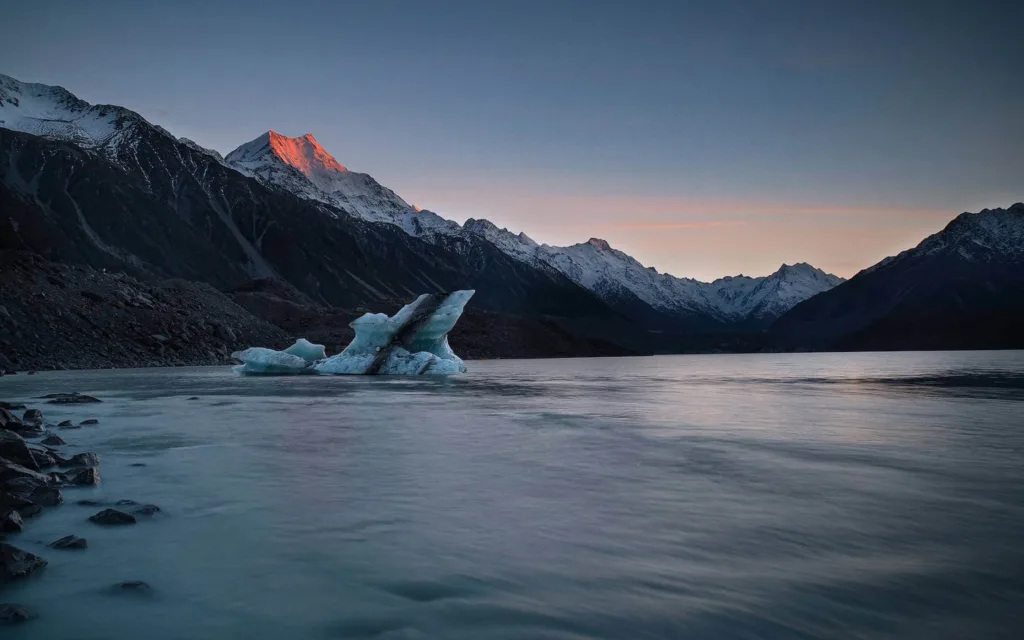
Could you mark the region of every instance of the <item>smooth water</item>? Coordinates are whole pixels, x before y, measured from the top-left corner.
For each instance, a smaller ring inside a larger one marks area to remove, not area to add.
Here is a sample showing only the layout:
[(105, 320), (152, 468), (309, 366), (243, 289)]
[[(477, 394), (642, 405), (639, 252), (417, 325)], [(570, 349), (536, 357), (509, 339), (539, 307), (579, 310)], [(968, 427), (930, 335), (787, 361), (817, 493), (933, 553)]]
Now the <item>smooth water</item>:
[[(59, 433), (77, 449), (100, 453), (104, 483), (96, 489), (67, 489), (65, 504), (35, 519), (10, 541), (49, 559), (47, 569), (0, 592), (0, 602), (20, 602), (38, 611), (39, 619), (3, 630), (4, 638), (120, 639), (297, 638), (1020, 638), (1024, 629), (1024, 352), (676, 356), (643, 358), (471, 362), (469, 375), (446, 378), (237, 378), (226, 367), (53, 373), (0, 378), (0, 399), (28, 401), (39, 394), (72, 390), (101, 396), (103, 404), (66, 407), (37, 404), (50, 420), (100, 418), (100, 426)], [(96, 510), (73, 501), (95, 496), (158, 503), (166, 513), (130, 527), (104, 529), (85, 521)], [(138, 578), (154, 586), (153, 596), (109, 593), (109, 584)], [(86, 551), (52, 551), (43, 544), (73, 532), (90, 541)]]

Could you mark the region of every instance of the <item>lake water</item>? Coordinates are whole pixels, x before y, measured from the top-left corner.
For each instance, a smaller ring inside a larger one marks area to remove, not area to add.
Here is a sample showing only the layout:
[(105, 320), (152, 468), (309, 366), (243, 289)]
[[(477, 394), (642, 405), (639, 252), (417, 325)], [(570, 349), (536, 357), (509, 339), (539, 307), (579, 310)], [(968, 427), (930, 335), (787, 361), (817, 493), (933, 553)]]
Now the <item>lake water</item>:
[[(64, 506), (49, 509), (9, 541), (50, 560), (47, 569), (0, 592), (0, 601), (30, 605), (40, 618), (2, 631), (5, 638), (91, 639), (546, 638), (1024, 638), (1024, 352), (965, 353), (726, 355), (599, 359), (470, 362), (470, 374), (447, 378), (238, 378), (225, 367), (51, 373), (0, 378), (0, 398), (42, 408), (49, 422), (96, 417), (101, 425), (59, 432), (73, 449), (98, 452), (104, 483), (95, 489), (66, 489)], [(85, 521), (98, 508), (74, 505), (85, 498), (155, 502), (166, 512), (132, 527), (102, 528)], [(103, 404), (63, 407), (30, 402), (31, 396), (74, 390), (99, 396)], [(86, 551), (51, 551), (44, 544), (69, 533), (88, 538)], [(107, 587), (123, 580), (146, 580), (153, 594), (112, 594)]]

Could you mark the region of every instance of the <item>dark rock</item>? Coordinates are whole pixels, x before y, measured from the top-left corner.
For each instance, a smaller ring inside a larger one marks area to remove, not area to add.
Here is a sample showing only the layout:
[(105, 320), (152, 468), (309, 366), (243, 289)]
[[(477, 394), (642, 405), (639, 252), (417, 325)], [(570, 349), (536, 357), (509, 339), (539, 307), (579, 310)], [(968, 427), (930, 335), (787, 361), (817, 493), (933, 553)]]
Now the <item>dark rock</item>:
[(139, 505), (136, 501), (129, 499), (122, 499), (115, 502), (115, 506), (130, 506)]
[(187, 400), (197, 400), (201, 399), (197, 396), (191, 396), (193, 397), (189, 397)]
[(99, 470), (93, 467), (91, 468), (86, 468), (71, 476), (68, 480), (68, 484), (76, 486), (92, 486), (99, 485), (101, 481)]
[(29, 497), (18, 493), (14, 493), (6, 491), (0, 491), (0, 510), (13, 509), (18, 509), (33, 504), (34, 501)]
[(52, 483), (48, 476), (46, 482), (41, 482), (38, 478), (18, 477), (0, 482), (0, 487), (11, 493), (19, 495), (26, 496), (38, 487)]
[(27, 373), (27, 375), (35, 375), (36, 373), (36, 371), (34, 370), (29, 370)]
[(40, 443), (44, 445), (51, 446), (63, 446), (67, 444), (66, 442), (62, 440), (59, 436), (53, 435), (49, 435), (41, 440)]
[(83, 452), (73, 456), (65, 462), (60, 465), (65, 468), (78, 467), (95, 467), (99, 465), (99, 458), (95, 453), (87, 452)]
[(0, 458), (0, 482), (6, 482), (18, 478), (29, 478), (36, 481), (40, 484), (49, 484), (50, 480), (48, 476), (5, 459)]
[(14, 509), (8, 508), (0, 511), (0, 532), (9, 533), (16, 533), (23, 531), (23, 519), (19, 512)]
[(39, 470), (40, 468), (36, 460), (22, 436), (8, 429), (0, 429), (0, 457), (33, 470)]
[(48, 507), (57, 506), (63, 503), (63, 496), (59, 489), (55, 487), (39, 487), (29, 495), (29, 499), (37, 504)]
[(29, 445), (29, 449), (36, 465), (40, 470), (47, 469), (55, 466), (64, 461), (63, 457), (51, 451), (45, 447), (38, 445)]
[(133, 513), (148, 516), (152, 516), (163, 511), (156, 505), (151, 504), (147, 504), (138, 509), (134, 509)]
[(80, 292), (81, 296), (89, 300), (96, 302), (101, 302), (105, 299), (103, 295), (93, 291), (88, 290), (84, 290)]
[(43, 510), (40, 505), (33, 503), (16, 509), (16, 512), (20, 515), (22, 519), (31, 518), (41, 514)]
[(49, 478), (51, 484), (59, 486), (63, 486), (68, 484), (69, 480), (69, 476), (67, 473), (51, 471), (47, 474)]
[(30, 409), (25, 411), (22, 418), (23, 422), (29, 423), (40, 424), (43, 422), (43, 415), (41, 411), (37, 409)]
[(65, 420), (59, 423), (58, 422), (58, 427), (63, 427), (72, 426), (73, 422), (69, 420)]
[(25, 577), (34, 571), (47, 565), (47, 561), (40, 557), (17, 548), (7, 543), (0, 543), (0, 583)]
[(26, 405), (18, 403), (11, 403), (3, 401), (0, 401), (0, 409), (4, 409), (9, 411), (20, 410), (24, 410)]
[(62, 429), (77, 429), (81, 428), (81, 425), (69, 425), (60, 427)]
[(88, 545), (86, 539), (73, 535), (69, 535), (50, 543), (49, 546), (58, 549), (85, 549)]
[(135, 517), (131, 515), (115, 509), (107, 508), (90, 517), (88, 520), (94, 523), (104, 525), (119, 525), (134, 524), (137, 522)]
[(27, 621), (35, 617), (37, 617), (22, 605), (11, 603), (2, 603), (0, 606), (0, 625), (6, 626), (16, 624)]
[(23, 420), (19, 418), (6, 408), (0, 408), (0, 428), (14, 429), (16, 424), (18, 426), (22, 425)]
[(80, 425), (86, 425), (84, 426), (92, 425), (96, 425), (100, 422), (96, 419), (86, 419), (81, 422)]
[(144, 463), (133, 463), (129, 466), (134, 467), (145, 467), (148, 466)]
[(83, 506), (103, 506), (106, 504), (105, 502), (91, 499), (84, 499), (78, 500), (75, 504)]
[(91, 396), (76, 392), (68, 394), (51, 394), (47, 396), (43, 396), (43, 398), (49, 398), (48, 402), (52, 404), (77, 404), (101, 402), (102, 401), (92, 396)]
[(111, 587), (111, 591), (117, 593), (131, 593), (139, 595), (151, 595), (154, 593), (154, 589), (147, 583), (143, 581), (135, 580), (117, 583)]

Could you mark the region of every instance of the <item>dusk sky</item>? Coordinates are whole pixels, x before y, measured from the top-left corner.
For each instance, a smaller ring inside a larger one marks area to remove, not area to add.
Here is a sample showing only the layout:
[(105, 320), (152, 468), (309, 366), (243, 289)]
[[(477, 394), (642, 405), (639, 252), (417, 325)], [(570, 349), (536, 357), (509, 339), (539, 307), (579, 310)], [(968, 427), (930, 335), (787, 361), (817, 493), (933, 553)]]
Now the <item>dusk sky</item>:
[(271, 128), (292, 137), (308, 132), (349, 169), (368, 172), (409, 201), (457, 221), (480, 216), (549, 244), (572, 244), (596, 235), (661, 271), (704, 279), (739, 273), (763, 276), (785, 263), (805, 261), (845, 277), (917, 242), (960, 212), (1024, 201), (1024, 2), (863, 1), (543, 2), (431, 1), (281, 2), (20, 2), (1, 0), (0, 71), (25, 81), (62, 85), (89, 102), (123, 104), (173, 132), (225, 153)]

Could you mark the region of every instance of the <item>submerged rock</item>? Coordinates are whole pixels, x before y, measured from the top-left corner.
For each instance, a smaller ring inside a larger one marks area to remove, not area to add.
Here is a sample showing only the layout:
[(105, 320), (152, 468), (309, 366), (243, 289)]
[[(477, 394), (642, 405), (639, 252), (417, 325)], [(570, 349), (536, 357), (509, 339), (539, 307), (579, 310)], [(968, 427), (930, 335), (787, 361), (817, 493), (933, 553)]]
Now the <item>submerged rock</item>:
[(17, 548), (7, 543), (0, 543), (0, 583), (28, 576), (34, 571), (47, 565), (47, 561), (40, 557)]
[(148, 466), (144, 463), (133, 463), (129, 466), (134, 467), (145, 467)]
[(106, 525), (117, 525), (136, 524), (136, 518), (131, 515), (115, 509), (107, 508), (89, 517), (89, 521), (99, 524)]
[(8, 603), (2, 603), (0, 606), (0, 625), (9, 625), (16, 624), (27, 621), (35, 617), (27, 608), (20, 604)]
[(133, 511), (134, 513), (147, 516), (151, 516), (163, 512), (157, 505), (151, 504), (147, 504)]
[(73, 422), (69, 420), (65, 420), (57, 424), (58, 427), (63, 427), (72, 426)]
[(88, 544), (86, 539), (73, 535), (68, 535), (53, 542), (48, 546), (58, 549), (84, 549), (88, 547)]
[(83, 506), (104, 506), (106, 503), (102, 501), (90, 499), (82, 499), (76, 501), (75, 504)]
[(103, 402), (97, 398), (76, 392), (70, 393), (62, 393), (50, 394), (40, 397), (48, 400), (50, 404), (78, 404)]
[(91, 425), (98, 425), (99, 421), (96, 419), (86, 419), (81, 422), (80, 425), (90, 426)]
[(130, 593), (138, 595), (152, 595), (154, 591), (153, 587), (141, 580), (133, 580), (118, 583), (112, 586), (110, 591), (114, 593)]

